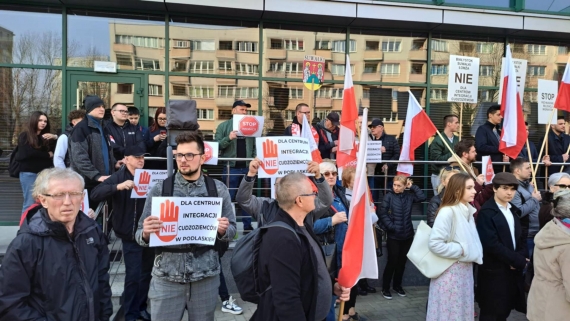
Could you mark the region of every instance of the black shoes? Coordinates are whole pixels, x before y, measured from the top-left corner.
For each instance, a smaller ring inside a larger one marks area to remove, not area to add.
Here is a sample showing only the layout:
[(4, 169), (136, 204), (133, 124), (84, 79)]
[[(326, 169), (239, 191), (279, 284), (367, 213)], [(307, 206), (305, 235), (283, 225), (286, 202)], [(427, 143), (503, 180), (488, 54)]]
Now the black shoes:
[(151, 316), (148, 311), (144, 310), (145, 311), (140, 311), (140, 314), (139, 319), (143, 320), (144, 321), (151, 321)]
[(384, 297), (385, 298), (389, 300), (391, 300), (393, 298), (391, 292), (388, 290), (382, 290), (382, 294)]
[(366, 286), (365, 291), (369, 293), (376, 293), (377, 291), (374, 287), (368, 286)]
[(406, 297), (406, 294), (404, 290), (402, 289), (404, 288), (399, 287), (397, 288), (393, 288), (393, 289), (398, 295), (402, 297)]

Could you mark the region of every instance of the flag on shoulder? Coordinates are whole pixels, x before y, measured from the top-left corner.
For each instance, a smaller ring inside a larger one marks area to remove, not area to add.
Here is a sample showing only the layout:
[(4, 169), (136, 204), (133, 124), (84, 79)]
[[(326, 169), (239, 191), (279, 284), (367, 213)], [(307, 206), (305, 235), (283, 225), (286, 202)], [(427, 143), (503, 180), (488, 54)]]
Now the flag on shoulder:
[(344, 83), (343, 101), (339, 133), (339, 143), (336, 157), (337, 163), (337, 167), (342, 170), (343, 168), (356, 166), (356, 157), (357, 151), (355, 138), (356, 136), (356, 121), (358, 118), (358, 110), (356, 104), (349, 57), (347, 54)]
[(415, 160), (415, 150), (437, 132), (437, 129), (411, 92), (409, 90), (409, 99), (407, 113), (404, 126), (404, 130), (403, 143), (399, 160), (400, 162), (397, 167), (397, 171), (399, 175), (404, 175), (409, 176), (413, 175), (413, 164), (409, 163), (400, 163), (403, 161), (411, 161)]
[(566, 66), (559, 89), (555, 102), (554, 107), (557, 109), (566, 111), (570, 113), (570, 60)]

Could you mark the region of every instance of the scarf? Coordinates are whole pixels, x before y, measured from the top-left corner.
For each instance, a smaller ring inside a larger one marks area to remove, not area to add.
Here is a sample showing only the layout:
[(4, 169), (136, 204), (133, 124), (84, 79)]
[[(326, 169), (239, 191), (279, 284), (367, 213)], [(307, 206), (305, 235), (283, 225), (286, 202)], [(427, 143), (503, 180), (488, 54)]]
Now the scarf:
[(107, 141), (105, 137), (101, 123), (101, 121), (89, 115), (86, 116), (95, 123), (100, 133), (102, 150), (102, 154), (104, 162), (105, 170), (104, 176), (105, 175), (110, 175), (109, 160), (110, 159), (109, 155), (109, 151), (107, 147), (108, 145)]

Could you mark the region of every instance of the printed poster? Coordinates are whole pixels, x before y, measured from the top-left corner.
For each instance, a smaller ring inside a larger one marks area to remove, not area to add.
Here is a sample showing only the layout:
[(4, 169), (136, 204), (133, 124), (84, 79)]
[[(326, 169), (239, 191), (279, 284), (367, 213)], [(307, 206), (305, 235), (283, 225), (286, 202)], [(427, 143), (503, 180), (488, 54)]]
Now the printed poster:
[(538, 102), (538, 124), (545, 124), (545, 125), (549, 123), (548, 117), (552, 114), (552, 119), (551, 123), (554, 124), (557, 122), (557, 112), (552, 113), (552, 112), (558, 91), (558, 82), (551, 80), (538, 79), (538, 94), (537, 98)]
[(454, 102), (473, 103), (477, 103), (478, 93), (479, 64), (480, 60), (479, 58), (463, 56), (450, 55), (449, 61), (448, 94), (447, 101)]
[(260, 137), (256, 138), (256, 145), (258, 157), (260, 160), (260, 167), (258, 173), (259, 178), (282, 177), (292, 172), (300, 172), (307, 175), (313, 175), (307, 172), (308, 164), (312, 159), (309, 142), (306, 138), (287, 136), (277, 136), (273, 137)]
[(154, 170), (140, 169), (136, 169), (134, 177), (134, 187), (131, 193), (131, 198), (146, 198), (148, 193), (157, 182), (162, 181), (168, 177), (167, 170)]
[(245, 137), (261, 137), (263, 131), (264, 123), (264, 116), (240, 115), (233, 115), (233, 130), (238, 131), (237, 135)]

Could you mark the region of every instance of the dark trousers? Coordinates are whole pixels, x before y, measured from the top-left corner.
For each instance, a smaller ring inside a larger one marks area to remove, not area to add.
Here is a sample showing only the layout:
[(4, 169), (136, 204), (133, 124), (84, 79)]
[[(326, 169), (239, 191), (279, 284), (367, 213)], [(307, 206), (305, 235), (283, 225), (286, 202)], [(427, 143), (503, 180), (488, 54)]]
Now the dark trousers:
[(506, 315), (494, 315), (486, 314), (484, 310), (481, 310), (479, 314), (479, 321), (506, 321), (510, 313)]
[(224, 275), (221, 261), (221, 257), (219, 258), (220, 270), (220, 284), (218, 289), (218, 293), (222, 302), (225, 301), (229, 300), (230, 295), (227, 286)]
[(124, 301), (125, 320), (137, 320), (141, 311), (146, 310), (147, 306), (148, 295), (152, 269), (154, 262), (154, 249), (146, 247), (142, 247), (134, 241), (122, 240), (123, 248), (123, 255), (126, 271), (124, 289), (123, 295)]
[(345, 315), (349, 314), (349, 309), (355, 307), (356, 298), (358, 293), (358, 285), (353, 286), (355, 287), (351, 287), (349, 300), (345, 302), (344, 306), (343, 315)]
[(383, 290), (389, 290), (393, 279), (393, 288), (398, 288), (402, 286), (402, 281), (406, 263), (407, 261), (407, 254), (413, 241), (413, 237), (407, 240), (396, 240), (389, 238), (387, 240), (387, 262), (383, 274)]
[[(247, 174), (250, 168), (230, 168), (229, 183), (228, 187), (231, 199), (234, 201), (235, 197), (243, 176)], [(250, 215), (246, 211), (241, 210), (242, 221), (245, 228), (251, 227), (251, 223), (252, 221)], [(228, 185), (228, 178), (227, 167), (223, 167), (222, 180), (224, 184)], [(237, 210), (236, 215), (237, 217)]]

